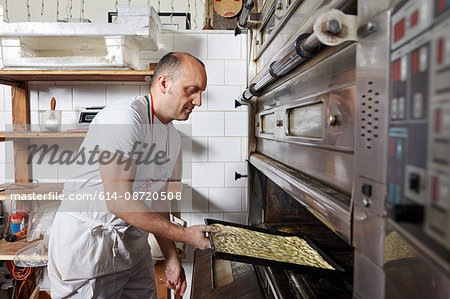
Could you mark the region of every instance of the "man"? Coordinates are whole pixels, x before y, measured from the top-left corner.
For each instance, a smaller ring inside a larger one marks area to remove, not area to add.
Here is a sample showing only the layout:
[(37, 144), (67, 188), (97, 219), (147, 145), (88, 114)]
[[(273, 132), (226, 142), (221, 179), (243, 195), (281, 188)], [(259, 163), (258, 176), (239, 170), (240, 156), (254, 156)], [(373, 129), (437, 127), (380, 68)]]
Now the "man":
[[(75, 166), (73, 176), (64, 184), (64, 199), (55, 218), (49, 242), (49, 259), (48, 268), (53, 298), (157, 298), (153, 265), (147, 239), (147, 231), (154, 234), (165, 257), (167, 286), (174, 289), (176, 294), (183, 295), (186, 288), (185, 275), (176, 254), (174, 241), (182, 241), (202, 250), (210, 247), (206, 232), (217, 232), (214, 228), (202, 225), (183, 228), (175, 225), (148, 207), (148, 197), (155, 199), (154, 194), (165, 190), (167, 181), (174, 176), (173, 172), (180, 150), (180, 138), (171, 120), (187, 120), (194, 107), (201, 105), (201, 92), (205, 90), (207, 81), (204, 65), (200, 60), (186, 53), (169, 53), (162, 58), (156, 67), (150, 86), (150, 95), (119, 102), (105, 108), (93, 120), (78, 153), (86, 149), (95, 154), (95, 159), (81, 159), (84, 163)], [(89, 200), (85, 200), (86, 194), (90, 195)], [(82, 198), (82, 202), (73, 200)]]

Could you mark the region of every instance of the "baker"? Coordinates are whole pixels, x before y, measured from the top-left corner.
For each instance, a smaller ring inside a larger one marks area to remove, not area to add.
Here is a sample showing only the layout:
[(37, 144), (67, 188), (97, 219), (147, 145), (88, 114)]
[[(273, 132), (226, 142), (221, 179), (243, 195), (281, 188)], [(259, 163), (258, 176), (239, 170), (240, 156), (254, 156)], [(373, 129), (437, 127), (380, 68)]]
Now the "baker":
[[(201, 106), (201, 93), (206, 89), (207, 79), (204, 63), (187, 53), (171, 53), (164, 56), (156, 67), (151, 81), (149, 95), (119, 101), (103, 109), (94, 119), (78, 153), (95, 151), (96, 159), (87, 159), (79, 155), (71, 177), (64, 185), (64, 198), (55, 216), (49, 241), (48, 266), (52, 298), (157, 298), (154, 269), (147, 238), (149, 232), (154, 234), (165, 258), (167, 285), (177, 294), (183, 295), (186, 288), (185, 274), (176, 253), (174, 241), (181, 241), (200, 249), (210, 248), (209, 240), (205, 236), (206, 232), (216, 232), (216, 228), (200, 225), (182, 228), (167, 221), (168, 210), (157, 213), (153, 205), (164, 197), (170, 198), (170, 194), (165, 193), (168, 181), (177, 177), (177, 167), (181, 144), (180, 137), (171, 121), (176, 120), (187, 120), (195, 106)], [(172, 198), (182, 201), (181, 194), (171, 194)]]

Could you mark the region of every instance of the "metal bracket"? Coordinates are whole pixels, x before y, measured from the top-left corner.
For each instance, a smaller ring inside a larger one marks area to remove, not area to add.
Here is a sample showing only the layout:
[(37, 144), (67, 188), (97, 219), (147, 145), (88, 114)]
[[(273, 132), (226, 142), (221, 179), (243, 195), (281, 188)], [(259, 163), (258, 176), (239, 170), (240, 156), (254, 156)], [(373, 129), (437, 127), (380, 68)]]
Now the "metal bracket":
[(346, 15), (341, 11), (337, 9), (331, 9), (318, 17), (315, 22), (313, 27), (314, 33), (319, 41), (324, 44), (330, 46), (336, 46), (341, 44), (347, 41), (357, 41), (357, 16), (353, 15)]

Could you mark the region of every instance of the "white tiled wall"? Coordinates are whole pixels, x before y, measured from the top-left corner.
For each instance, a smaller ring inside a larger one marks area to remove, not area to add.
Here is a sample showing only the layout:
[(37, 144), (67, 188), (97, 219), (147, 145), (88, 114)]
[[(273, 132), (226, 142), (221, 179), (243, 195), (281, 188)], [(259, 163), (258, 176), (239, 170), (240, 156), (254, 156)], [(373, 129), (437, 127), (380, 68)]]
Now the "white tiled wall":
[(192, 136), (224, 136), (224, 112), (206, 112), (208, 113), (200, 112), (196, 112), (194, 111), (191, 116), (192, 126)]
[(240, 94), (240, 86), (234, 85), (212, 85), (208, 87), (208, 110), (211, 111), (217, 110), (230, 111), (235, 111), (234, 105), (234, 101), (229, 101), (229, 94)]
[(241, 45), (241, 40), (238, 36), (237, 38), (232, 34), (208, 34), (208, 59), (223, 59), (227, 60), (226, 62), (235, 60), (238, 61), (241, 57), (242, 46)]
[(205, 66), (208, 71), (208, 86), (213, 86), (215, 87), (224, 85), (224, 78), (225, 74), (224, 69), (224, 60), (204, 60), (204, 62)]
[(229, 61), (225, 61), (225, 84), (228, 85), (245, 85), (247, 76), (246, 77), (246, 72), (243, 72), (242, 69), (246, 69), (246, 62), (243, 60), (227, 60)]
[[(234, 181), (234, 173), (247, 174), (245, 161), (247, 148), (247, 113), (244, 107), (234, 108), (234, 101), (245, 87), (246, 70), (245, 55), (246, 35), (235, 37), (232, 32), (215, 32), (163, 33), (161, 39), (162, 49), (155, 53), (147, 53), (148, 62), (157, 62), (162, 55), (170, 51), (185, 51), (197, 56), (204, 61), (208, 76), (208, 87), (203, 96), (203, 105), (201, 109), (196, 109), (187, 122), (174, 122), (182, 135), (183, 157), (183, 180), (188, 188), (192, 187), (192, 212), (182, 212), (181, 217), (191, 225), (204, 224), (204, 218), (213, 218), (244, 223), (246, 213), (246, 178)], [(56, 97), (58, 110), (63, 110), (62, 121), (66, 124), (75, 124), (78, 120), (80, 107), (109, 104), (119, 99), (149, 93), (147, 84), (112, 82), (30, 82), (30, 97), (33, 123), (38, 124), (37, 109), (48, 109), (51, 97)], [(55, 180), (61, 182), (70, 175), (70, 167), (49, 167), (44, 164), (33, 168), (35, 178), (44, 181)], [(0, 130), (7, 124), (11, 124), (11, 101), (10, 88), (3, 85), (0, 89)], [(4, 181), (5, 169), (5, 143), (0, 143), (0, 182)], [(188, 259), (184, 261), (187, 277), (190, 284), (192, 269), (192, 249), (189, 249)], [(69, 141), (64, 148), (77, 147), (77, 142)]]
[(174, 51), (180, 51), (187, 52), (193, 55), (202, 60), (208, 58), (208, 52), (209, 48), (207, 42), (207, 34), (196, 34), (192, 33), (184, 34), (180, 34), (176, 33), (174, 36)]
[(236, 162), (240, 161), (241, 155), (241, 138), (237, 137), (210, 137), (209, 140), (209, 160), (212, 162)]
[(225, 136), (239, 136), (243, 137), (247, 136), (247, 113), (245, 112), (239, 112), (235, 111), (237, 112), (226, 112), (225, 115)]
[(205, 187), (212, 188), (223, 187), (225, 178), (224, 175), (224, 163), (192, 163), (192, 187), (196, 188), (197, 187)]
[(105, 98), (106, 91), (104, 86), (73, 86), (73, 106), (74, 110), (80, 110), (84, 107), (95, 106), (106, 106), (106, 96)]

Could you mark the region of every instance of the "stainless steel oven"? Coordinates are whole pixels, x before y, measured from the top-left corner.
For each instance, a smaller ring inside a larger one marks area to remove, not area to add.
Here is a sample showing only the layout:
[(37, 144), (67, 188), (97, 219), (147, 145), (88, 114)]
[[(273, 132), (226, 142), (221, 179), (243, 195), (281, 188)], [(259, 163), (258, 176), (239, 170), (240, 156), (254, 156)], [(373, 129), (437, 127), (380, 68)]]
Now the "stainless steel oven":
[[(248, 224), (306, 235), (346, 268), (345, 274), (332, 277), (314, 275), (271, 267), (255, 266), (247, 269), (247, 274), (258, 278), (259, 291), (254, 291), (249, 298), (411, 298), (450, 298), (450, 292), (450, 193), (448, 185), (450, 174), (450, 71), (449, 2), (440, 0), (378, 1), (325, 1), (251, 0), (246, 2), (238, 26), (248, 26), (249, 33), (248, 88), (237, 101), (249, 107), (248, 204)], [(229, 283), (226, 293), (223, 288), (208, 291), (232, 295), (233, 289)]]

